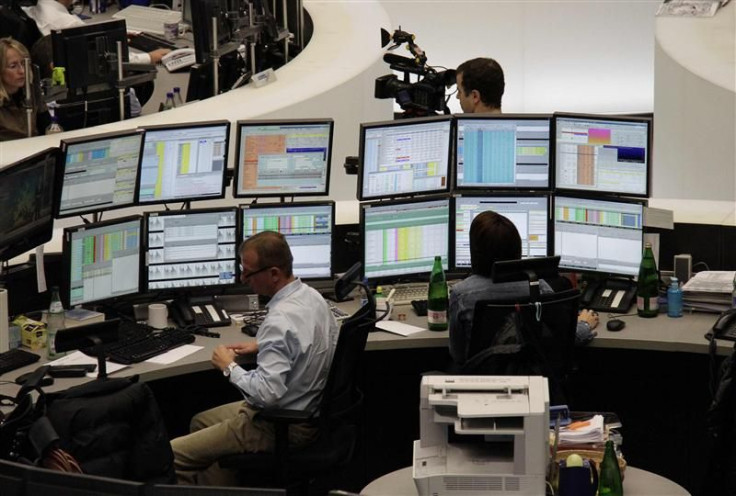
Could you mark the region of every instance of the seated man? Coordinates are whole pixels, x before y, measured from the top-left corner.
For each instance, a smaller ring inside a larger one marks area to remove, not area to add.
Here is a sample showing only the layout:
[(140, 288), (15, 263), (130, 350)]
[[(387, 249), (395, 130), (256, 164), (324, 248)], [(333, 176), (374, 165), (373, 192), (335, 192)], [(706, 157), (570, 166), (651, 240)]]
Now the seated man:
[[(338, 326), (327, 304), (320, 294), (294, 277), (292, 270), (292, 254), (282, 234), (266, 231), (250, 237), (241, 245), (242, 280), (260, 295), (269, 296), (268, 313), (257, 333), (256, 340), (228, 346), (219, 345), (213, 353), (212, 362), (243, 394), (245, 401), (228, 404), (197, 414), (191, 421), (191, 434), (171, 440), (179, 484), (193, 484), (227, 486), (238, 483), (235, 474), (218, 466), (217, 460), (226, 455), (244, 452), (272, 451), (275, 443), (273, 425), (258, 418), (258, 412), (265, 408), (282, 408), (315, 412), (325, 385), (338, 338)], [(303, 424), (290, 427), (289, 438), (292, 444), (301, 444), (313, 440), (317, 431)], [(236, 355), (257, 352), (257, 368), (246, 371), (234, 362)]]
[[(520, 235), (512, 222), (504, 216), (492, 211), (486, 211), (474, 217), (470, 230), (471, 276), (454, 285), (449, 301), (450, 335), (449, 353), (456, 365), (462, 365), (469, 357), (467, 356), (475, 304), (480, 300), (499, 298), (507, 296), (525, 296), (529, 295), (528, 282), (524, 281), (501, 283), (494, 283), (491, 277), (492, 265), (497, 261), (520, 259), (522, 254)], [(597, 313), (589, 310), (583, 310), (578, 317), (578, 325), (576, 333), (576, 343), (581, 344), (591, 341), (597, 333), (591, 331), (598, 325), (599, 318)], [(546, 282), (541, 281), (541, 293), (549, 293), (553, 291)]]

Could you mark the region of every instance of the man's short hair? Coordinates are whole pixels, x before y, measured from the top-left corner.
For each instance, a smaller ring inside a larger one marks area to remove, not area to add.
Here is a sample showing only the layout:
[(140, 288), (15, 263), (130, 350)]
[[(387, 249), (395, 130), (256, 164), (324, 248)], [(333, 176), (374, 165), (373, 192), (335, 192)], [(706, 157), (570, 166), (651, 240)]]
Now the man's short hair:
[(462, 75), (462, 84), (464, 93), (469, 95), (474, 89), (478, 91), (482, 102), (489, 107), (501, 108), (501, 103), (505, 88), (505, 82), (503, 70), (498, 62), (491, 58), (476, 58), (467, 61), (461, 64), (457, 67), (456, 72)]
[(470, 241), (471, 267), (474, 274), (490, 277), (493, 265), (496, 261), (513, 260), (520, 259), (522, 254), (521, 239), (517, 229), (509, 219), (493, 211), (485, 211), (475, 217), (471, 224), (469, 237)]
[(239, 253), (241, 255), (248, 249), (254, 250), (258, 257), (259, 269), (266, 267), (278, 267), (288, 277), (292, 276), (292, 271), (293, 257), (288, 244), (284, 236), (280, 233), (272, 231), (262, 231), (246, 239), (240, 246)]

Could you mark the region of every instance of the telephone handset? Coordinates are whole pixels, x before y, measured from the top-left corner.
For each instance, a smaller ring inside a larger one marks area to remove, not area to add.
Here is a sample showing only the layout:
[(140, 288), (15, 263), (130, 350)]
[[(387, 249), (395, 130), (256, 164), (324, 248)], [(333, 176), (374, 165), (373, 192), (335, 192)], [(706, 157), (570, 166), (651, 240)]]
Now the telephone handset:
[(196, 64), (196, 59), (195, 50), (191, 48), (183, 48), (181, 49), (173, 50), (162, 57), (161, 62), (170, 73), (190, 66)]
[(719, 316), (712, 329), (711, 332), (714, 337), (718, 339), (722, 339), (736, 341), (736, 308), (724, 312)]
[(200, 303), (179, 299), (175, 299), (169, 305), (169, 309), (171, 317), (178, 326), (182, 328), (192, 325), (207, 327), (227, 326), (231, 324), (231, 319), (225, 310), (214, 300), (204, 301)]

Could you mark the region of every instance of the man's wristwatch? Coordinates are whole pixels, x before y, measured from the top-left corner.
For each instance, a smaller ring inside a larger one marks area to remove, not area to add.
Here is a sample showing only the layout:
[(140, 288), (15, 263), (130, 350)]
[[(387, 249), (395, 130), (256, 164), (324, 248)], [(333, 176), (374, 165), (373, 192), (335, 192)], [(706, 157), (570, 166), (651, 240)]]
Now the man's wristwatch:
[(225, 377), (229, 377), (234, 369), (238, 366), (237, 365), (234, 361), (228, 364), (228, 365), (222, 372)]

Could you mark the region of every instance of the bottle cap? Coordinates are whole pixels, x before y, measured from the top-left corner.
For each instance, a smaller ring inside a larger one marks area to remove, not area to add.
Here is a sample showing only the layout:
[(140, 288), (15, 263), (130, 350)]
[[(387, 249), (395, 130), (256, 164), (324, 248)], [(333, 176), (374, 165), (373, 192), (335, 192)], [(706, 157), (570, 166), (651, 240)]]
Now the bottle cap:
[(168, 92), (166, 93), (167, 97), (173, 97), (173, 92)]
[(650, 242), (646, 242), (645, 244), (645, 248), (652, 248), (652, 246)]
[(381, 294), (383, 293), (383, 289), (382, 286), (377, 286), (376, 289), (376, 294)]
[(176, 93), (180, 92), (180, 87), (174, 87), (173, 89), (174, 93)]

